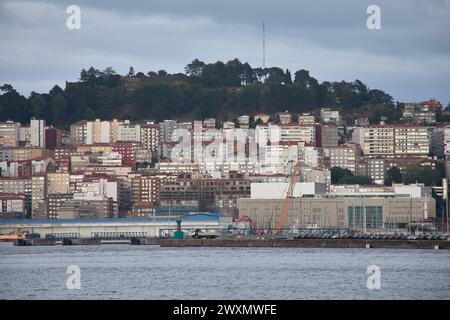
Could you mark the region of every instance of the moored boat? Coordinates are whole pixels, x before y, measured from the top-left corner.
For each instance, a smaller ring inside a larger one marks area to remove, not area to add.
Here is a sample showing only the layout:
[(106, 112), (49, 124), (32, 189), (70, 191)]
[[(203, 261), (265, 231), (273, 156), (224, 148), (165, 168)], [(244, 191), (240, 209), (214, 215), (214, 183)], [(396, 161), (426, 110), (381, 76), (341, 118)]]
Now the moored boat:
[(11, 234), (13, 235), (0, 235), (0, 242), (12, 242), (16, 241), (21, 238), (21, 237), (15, 234)]

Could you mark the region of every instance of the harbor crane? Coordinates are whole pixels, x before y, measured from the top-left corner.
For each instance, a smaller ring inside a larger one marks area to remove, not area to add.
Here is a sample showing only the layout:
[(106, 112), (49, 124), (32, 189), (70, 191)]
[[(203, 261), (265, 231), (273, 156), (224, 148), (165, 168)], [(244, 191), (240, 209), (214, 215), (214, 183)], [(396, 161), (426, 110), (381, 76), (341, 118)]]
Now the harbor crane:
[(286, 227), (287, 223), (288, 212), (292, 201), (294, 190), (297, 180), (297, 178), (300, 174), (300, 170), (301, 164), (299, 160), (295, 165), (292, 173), (290, 179), (289, 185), (287, 190), (286, 197), (284, 200), (283, 205), (278, 222), (275, 225), (275, 229), (278, 231), (274, 232), (279, 234), (283, 232), (282, 228)]

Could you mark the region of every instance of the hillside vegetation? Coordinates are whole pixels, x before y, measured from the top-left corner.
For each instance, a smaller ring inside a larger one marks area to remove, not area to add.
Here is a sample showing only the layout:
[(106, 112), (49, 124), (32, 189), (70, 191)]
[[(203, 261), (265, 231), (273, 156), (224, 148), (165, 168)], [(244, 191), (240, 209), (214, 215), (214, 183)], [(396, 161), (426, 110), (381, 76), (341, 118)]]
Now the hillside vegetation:
[(389, 122), (394, 121), (399, 114), (399, 109), (390, 95), (381, 90), (371, 89), (360, 80), (333, 82), (326, 81), (320, 82), (310, 75), (309, 71), (302, 69), (292, 73), (277, 67), (265, 68), (253, 68), (247, 63), (243, 63), (236, 59), (226, 62), (205, 63), (196, 59), (186, 66), (184, 74), (169, 74), (163, 70), (136, 73), (131, 66), (128, 75), (119, 75), (110, 67), (100, 71), (92, 67), (81, 71), (78, 82), (67, 82), (65, 89), (55, 86), (47, 93), (32, 92), (29, 97), (21, 96), (9, 83), (0, 87), (0, 121), (11, 120), (27, 123), (32, 116), (37, 117), (57, 126), (64, 126), (82, 119), (96, 119), (127, 118), (133, 120), (152, 119), (156, 120), (171, 119), (193, 120), (214, 117), (220, 120), (232, 120), (242, 114), (252, 115), (259, 112), (271, 114), (286, 110), (296, 113), (316, 111), (324, 106), (341, 110), (344, 115), (361, 114), (369, 114), (371, 122), (378, 122), (383, 115)]

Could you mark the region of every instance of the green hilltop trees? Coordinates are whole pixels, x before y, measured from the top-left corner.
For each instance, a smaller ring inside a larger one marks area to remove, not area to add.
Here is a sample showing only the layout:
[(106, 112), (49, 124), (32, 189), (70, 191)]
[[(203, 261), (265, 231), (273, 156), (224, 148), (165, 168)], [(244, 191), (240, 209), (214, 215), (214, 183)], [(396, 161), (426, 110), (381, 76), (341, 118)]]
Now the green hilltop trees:
[(369, 185), (373, 184), (373, 180), (370, 177), (366, 176), (355, 176), (350, 170), (338, 167), (332, 167), (331, 170), (331, 183), (334, 184), (352, 184)]
[[(185, 74), (168, 74), (165, 70), (142, 72), (136, 72), (132, 66), (126, 76), (119, 75), (111, 67), (101, 70), (92, 67), (81, 70), (79, 81), (74, 83), (66, 83), (65, 89), (55, 86), (47, 93), (33, 93), (27, 98), (21, 95), (10, 85), (6, 84), (0, 87), (0, 121), (11, 120), (27, 123), (30, 117), (44, 118), (48, 123), (63, 127), (82, 119), (105, 118), (153, 119), (162, 120), (167, 118), (196, 119), (215, 116), (219, 120), (235, 119), (240, 114), (253, 114), (257, 112), (274, 113), (284, 109), (294, 113), (308, 112), (323, 107), (331, 107), (339, 109), (344, 114), (355, 114), (361, 108), (372, 113), (373, 121), (377, 121), (383, 117), (387, 118), (389, 122), (394, 122), (399, 117), (392, 96), (380, 90), (371, 90), (361, 81), (320, 82), (303, 69), (296, 71), (293, 78), (290, 71), (276, 67), (264, 68), (253, 68), (246, 62), (234, 59), (225, 63), (220, 61), (208, 63), (195, 59), (185, 67)], [(133, 87), (129, 86), (132, 80)]]

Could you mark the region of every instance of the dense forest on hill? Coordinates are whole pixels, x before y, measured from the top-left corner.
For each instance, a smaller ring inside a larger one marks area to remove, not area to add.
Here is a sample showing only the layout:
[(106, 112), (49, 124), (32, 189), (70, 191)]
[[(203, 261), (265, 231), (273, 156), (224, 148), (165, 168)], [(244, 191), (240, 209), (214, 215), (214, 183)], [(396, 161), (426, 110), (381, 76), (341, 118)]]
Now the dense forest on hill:
[(306, 70), (298, 70), (292, 75), (290, 71), (276, 67), (266, 68), (253, 68), (247, 63), (243, 63), (236, 59), (226, 62), (205, 63), (196, 59), (186, 66), (184, 74), (169, 74), (165, 71), (135, 72), (131, 66), (128, 75), (119, 75), (110, 66), (104, 70), (98, 70), (93, 67), (81, 70), (79, 81), (66, 84), (65, 89), (55, 86), (47, 93), (32, 92), (28, 98), (20, 94), (9, 84), (0, 85), (0, 121), (11, 120), (27, 123), (32, 116), (37, 117), (57, 126), (65, 126), (78, 120), (99, 118), (106, 119), (117, 118), (140, 119), (203, 119), (207, 117), (215, 117), (220, 120), (232, 120), (241, 114), (252, 114), (262, 112), (271, 114), (286, 110), (293, 113), (308, 112), (324, 107), (338, 108), (344, 115), (359, 114), (369, 114), (371, 122), (378, 122), (382, 116), (389, 122), (394, 121), (399, 114), (399, 108), (390, 95), (381, 90), (371, 89), (360, 80), (334, 82), (324, 81), (320, 83)]

